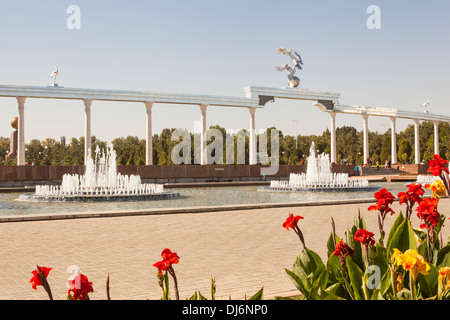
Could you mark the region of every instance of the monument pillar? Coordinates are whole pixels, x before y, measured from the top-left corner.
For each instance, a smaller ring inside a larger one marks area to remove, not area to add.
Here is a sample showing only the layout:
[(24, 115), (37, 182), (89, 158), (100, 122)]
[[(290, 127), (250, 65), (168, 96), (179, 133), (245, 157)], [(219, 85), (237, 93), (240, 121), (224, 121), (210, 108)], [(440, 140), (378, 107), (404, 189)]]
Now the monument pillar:
[(336, 157), (336, 130), (335, 121), (336, 113), (334, 112), (329, 112), (331, 123), (330, 129), (331, 147), (331, 151), (330, 149), (331, 154), (330, 157), (331, 163), (336, 163), (337, 158)]
[(256, 149), (256, 137), (255, 120), (255, 116), (256, 108), (254, 107), (249, 107), (250, 119), (250, 129), (249, 150), (249, 165), (253, 165), (257, 164)]
[(25, 165), (25, 136), (24, 115), (24, 106), (26, 98), (27, 97), (17, 97), (18, 107), (18, 139), (17, 160), (17, 165)]
[(367, 159), (370, 157), (369, 152), (369, 147), (368, 128), (368, 116), (367, 114), (363, 114), (362, 116), (363, 120), (363, 147), (364, 163), (366, 163)]
[(415, 145), (415, 164), (420, 164), (420, 151), (419, 132), (419, 126), (420, 120), (418, 119), (413, 119), (414, 123), (414, 127)]
[(433, 121), (434, 129), (434, 154), (435, 154), (439, 155), (439, 121)]
[(84, 99), (85, 111), (85, 143), (84, 158), (84, 162), (86, 166), (87, 162), (89, 151), (91, 147), (91, 106), (92, 100), (88, 99)]
[(201, 165), (206, 165), (207, 163), (207, 139), (206, 118), (206, 111), (208, 106), (206, 105), (198, 105), (200, 106), (201, 114)]
[(153, 161), (152, 142), (152, 108), (153, 102), (143, 102), (145, 103), (146, 111), (146, 165), (153, 165)]
[(393, 164), (398, 162), (397, 157), (397, 151), (396, 132), (396, 117), (390, 117), (391, 123), (391, 163)]

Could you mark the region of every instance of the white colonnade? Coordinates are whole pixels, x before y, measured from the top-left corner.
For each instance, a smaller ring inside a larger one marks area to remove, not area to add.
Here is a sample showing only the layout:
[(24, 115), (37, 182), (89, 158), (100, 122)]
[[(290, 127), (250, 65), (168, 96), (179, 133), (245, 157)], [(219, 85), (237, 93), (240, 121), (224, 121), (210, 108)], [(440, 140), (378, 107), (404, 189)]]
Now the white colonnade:
[[(330, 144), (331, 148), (330, 149), (331, 152), (330, 156), (331, 162), (337, 163), (336, 162), (337, 157), (336, 152), (336, 112), (332, 111), (328, 111), (330, 118), (330, 133), (331, 139)], [(391, 163), (393, 164), (398, 163), (396, 129), (396, 117), (389, 117), (391, 122)], [(369, 141), (368, 118), (368, 114), (362, 114), (363, 122), (363, 142), (364, 164), (369, 157), (370, 159), (369, 150)], [(420, 137), (419, 133), (420, 119), (412, 119), (414, 122), (414, 144), (415, 164), (420, 164), (421, 160), (420, 149)], [(433, 121), (434, 133), (434, 154), (439, 154), (439, 121)]]
[(18, 104), (18, 136), (17, 165), (25, 165), (25, 101), (29, 98), (62, 99), (75, 99), (84, 101), (85, 111), (85, 158), (91, 145), (91, 105), (93, 100), (106, 101), (140, 102), (145, 104), (146, 110), (146, 165), (152, 165), (152, 107), (154, 103), (184, 104), (200, 106), (201, 114), (201, 165), (207, 164), (207, 142), (206, 111), (209, 106), (239, 107), (248, 109), (250, 118), (250, 148), (249, 161), (251, 165), (257, 164), (256, 147), (256, 132), (255, 119), (256, 109), (264, 107), (267, 102), (274, 102), (276, 98), (304, 100), (310, 100), (323, 111), (330, 113), (331, 129), (331, 161), (336, 163), (336, 113), (360, 114), (363, 118), (363, 139), (364, 161), (370, 157), (369, 150), (369, 139), (368, 120), (369, 116), (376, 116), (389, 117), (391, 121), (391, 160), (394, 164), (397, 160), (396, 121), (399, 118), (414, 120), (415, 144), (415, 164), (420, 163), (419, 121), (432, 121), (434, 125), (434, 153), (439, 155), (439, 122), (450, 122), (450, 117), (436, 114), (412, 112), (396, 109), (372, 107), (357, 105), (341, 105), (337, 102), (341, 94), (329, 92), (321, 92), (298, 88), (244, 87), (245, 98), (173, 93), (127, 91), (122, 90), (82, 89), (74, 88), (0, 85), (0, 97), (15, 97)]
[(18, 107), (18, 140), (17, 161), (17, 165), (25, 165), (25, 132), (24, 111), (24, 107), (26, 98), (24, 97), (17, 97)]
[(91, 148), (91, 108), (92, 100), (88, 99), (84, 99), (83, 102), (84, 102), (85, 110), (85, 139), (84, 154), (85, 164), (86, 162), (88, 157), (89, 151)]

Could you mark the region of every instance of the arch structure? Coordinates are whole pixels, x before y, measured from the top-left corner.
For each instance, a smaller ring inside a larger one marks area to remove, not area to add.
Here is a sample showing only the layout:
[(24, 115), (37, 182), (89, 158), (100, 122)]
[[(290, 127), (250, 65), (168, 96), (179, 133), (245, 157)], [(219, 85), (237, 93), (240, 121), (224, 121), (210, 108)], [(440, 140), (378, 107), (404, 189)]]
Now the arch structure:
[(391, 163), (397, 163), (396, 123), (397, 118), (409, 119), (414, 122), (415, 134), (415, 164), (419, 164), (421, 160), (420, 154), (419, 133), (419, 125), (420, 121), (432, 121), (434, 125), (434, 153), (439, 155), (439, 135), (438, 126), (440, 122), (445, 122), (450, 123), (450, 116), (440, 115), (439, 114), (414, 112), (391, 108), (356, 105), (340, 105), (338, 100), (341, 94), (329, 92), (318, 92), (300, 88), (279, 88), (257, 87), (247, 87), (243, 89), (247, 98), (258, 98), (260, 104), (264, 104), (268, 102), (273, 102), (277, 99), (286, 99), (309, 100), (322, 111), (329, 113), (331, 123), (330, 127), (331, 145), (331, 162), (336, 163), (336, 114), (340, 113), (345, 114), (353, 114), (360, 115), (363, 120), (363, 147), (364, 159), (369, 159), (369, 153), (368, 120), (369, 116), (389, 117), (391, 126)]
[(336, 163), (336, 149), (335, 118), (337, 113), (361, 115), (363, 119), (364, 141), (364, 158), (369, 158), (368, 127), (368, 116), (375, 116), (389, 117), (391, 121), (392, 135), (392, 163), (397, 163), (397, 156), (395, 136), (395, 122), (397, 118), (404, 118), (413, 120), (415, 125), (415, 162), (420, 163), (419, 144), (419, 124), (421, 120), (433, 121), (434, 125), (435, 145), (435, 153), (439, 153), (438, 122), (450, 122), (450, 117), (429, 113), (419, 113), (387, 108), (372, 107), (357, 105), (340, 105), (338, 101), (340, 94), (336, 93), (315, 91), (299, 88), (275, 88), (250, 86), (244, 88), (245, 97), (235, 97), (195, 94), (116, 90), (94, 89), (68, 88), (57, 86), (36, 86), (0, 85), (0, 97), (15, 97), (18, 105), (18, 138), (17, 165), (25, 165), (25, 101), (30, 98), (51, 99), (66, 99), (82, 101), (85, 109), (85, 160), (88, 151), (91, 146), (91, 106), (94, 101), (111, 101), (144, 103), (146, 115), (146, 165), (152, 165), (152, 108), (154, 104), (181, 104), (189, 106), (199, 106), (201, 114), (201, 165), (207, 165), (207, 151), (206, 122), (207, 110), (209, 106), (244, 108), (249, 109), (250, 123), (249, 127), (250, 135), (249, 165), (257, 164), (256, 149), (256, 133), (255, 120), (256, 110), (263, 107), (269, 102), (273, 102), (277, 99), (309, 100), (323, 111), (329, 113), (331, 121), (331, 161)]

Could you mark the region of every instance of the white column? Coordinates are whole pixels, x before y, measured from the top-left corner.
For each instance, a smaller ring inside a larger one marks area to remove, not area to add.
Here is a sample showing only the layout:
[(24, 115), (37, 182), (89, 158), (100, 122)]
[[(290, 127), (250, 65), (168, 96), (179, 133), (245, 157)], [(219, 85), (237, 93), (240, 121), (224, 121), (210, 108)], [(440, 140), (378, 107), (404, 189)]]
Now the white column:
[(336, 130), (335, 121), (336, 113), (334, 112), (329, 112), (331, 121), (330, 131), (331, 145), (331, 153), (330, 157), (331, 163), (336, 163)]
[(419, 132), (419, 126), (420, 120), (418, 119), (413, 119), (414, 123), (415, 149), (415, 164), (419, 164), (420, 162), (420, 151)]
[(439, 154), (439, 121), (433, 121), (434, 127), (434, 154), (440, 155)]
[(84, 162), (86, 166), (88, 158), (89, 151), (91, 148), (91, 106), (92, 100), (88, 99), (84, 99), (83, 101), (85, 106), (85, 139)]
[(206, 131), (207, 133), (206, 124), (206, 115), (207, 105), (198, 105), (200, 106), (201, 114), (201, 165), (206, 165), (207, 163), (207, 136)]
[(145, 103), (146, 111), (146, 165), (152, 165), (153, 163), (152, 140), (152, 108), (153, 102), (143, 102)]
[(369, 152), (369, 147), (368, 128), (368, 117), (367, 113), (362, 115), (363, 119), (363, 149), (364, 159), (364, 163), (366, 163), (366, 159), (367, 159), (370, 157)]
[(27, 97), (17, 97), (18, 107), (18, 140), (17, 161), (17, 165), (25, 165), (25, 136), (24, 115), (24, 106), (26, 98)]
[(397, 163), (397, 152), (396, 133), (396, 117), (390, 117), (391, 123), (391, 164)]
[(254, 107), (249, 107), (250, 119), (250, 129), (249, 150), (249, 165), (253, 165), (257, 164), (256, 149), (256, 137), (255, 120), (255, 116), (256, 108)]

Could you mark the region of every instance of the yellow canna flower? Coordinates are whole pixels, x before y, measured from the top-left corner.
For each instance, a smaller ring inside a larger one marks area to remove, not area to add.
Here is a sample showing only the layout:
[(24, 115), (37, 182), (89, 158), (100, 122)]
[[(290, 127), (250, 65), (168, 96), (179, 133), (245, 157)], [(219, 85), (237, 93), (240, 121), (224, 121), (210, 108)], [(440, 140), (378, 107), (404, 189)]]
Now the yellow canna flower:
[(439, 271), (439, 276), (438, 280), (440, 284), (442, 284), (443, 289), (445, 290), (450, 289), (450, 267), (441, 267)]
[(403, 277), (401, 273), (396, 273), (397, 277), (395, 281), (397, 290), (397, 292), (401, 291), (403, 288), (404, 277)]
[(417, 250), (408, 250), (404, 253), (395, 248), (393, 256), (392, 256), (395, 260), (398, 266), (402, 266), (404, 270), (410, 271), (411, 275), (412, 275), (413, 279), (417, 279), (418, 274), (421, 273), (427, 275), (430, 269), (429, 265), (424, 258), (424, 257), (418, 254)]
[(447, 191), (445, 186), (442, 181), (443, 180), (438, 179), (431, 184), (425, 184), (425, 188), (430, 189), (432, 192), (432, 197), (434, 198), (438, 198), (438, 200), (441, 196), (445, 196)]

